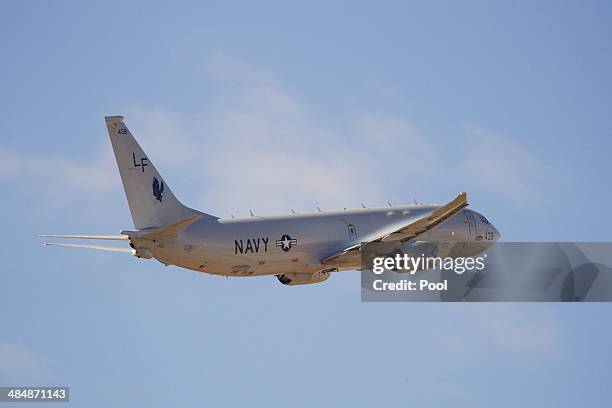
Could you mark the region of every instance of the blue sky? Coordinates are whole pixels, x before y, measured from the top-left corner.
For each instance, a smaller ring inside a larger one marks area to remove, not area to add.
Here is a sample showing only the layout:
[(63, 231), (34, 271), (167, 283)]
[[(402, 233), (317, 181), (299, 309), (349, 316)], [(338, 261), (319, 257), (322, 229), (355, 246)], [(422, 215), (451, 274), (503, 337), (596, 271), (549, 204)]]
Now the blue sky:
[(114, 233), (132, 226), (102, 116), (120, 113), (174, 191), (185, 203), (220, 216), (302, 211), (413, 201), (445, 203), (460, 191), (467, 191), (473, 208), (487, 215), (507, 241), (609, 241), (610, 172), (612, 85), (612, 8), (608, 2), (495, 2), (379, 3), (352, 2), (233, 4), (127, 2), (13, 2), (5, 2), (0, 17), (0, 111), (0, 181), (5, 232), (0, 239), (3, 264), (0, 275), (0, 384), (70, 384), (73, 406), (187, 405), (284, 406), (396, 404), (498, 406), (608, 406), (612, 332), (605, 317), (612, 311), (607, 304), (361, 304), (358, 272), (339, 273), (321, 285), (287, 288), (272, 278), (228, 279), (203, 275), (121, 255), (43, 248), (36, 233)]

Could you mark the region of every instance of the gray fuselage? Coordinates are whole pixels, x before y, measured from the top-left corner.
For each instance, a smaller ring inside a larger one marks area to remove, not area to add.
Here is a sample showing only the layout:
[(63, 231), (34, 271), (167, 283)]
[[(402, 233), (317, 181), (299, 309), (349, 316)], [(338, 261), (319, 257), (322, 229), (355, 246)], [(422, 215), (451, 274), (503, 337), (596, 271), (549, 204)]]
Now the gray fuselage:
[[(274, 275), (292, 273), (313, 273), (323, 270), (360, 269), (359, 260), (336, 265), (322, 264), (321, 260), (352, 245), (373, 240), (386, 233), (390, 233), (430, 213), (440, 206), (432, 205), (414, 205), (393, 207), (296, 214), (281, 216), (207, 220), (196, 222), (171, 240), (153, 243), (149, 249), (155, 258), (164, 263), (213, 274), (232, 276)], [(474, 211), (465, 209), (417, 237), (419, 241), (455, 243), (455, 247), (450, 256), (468, 256), (480, 253), (499, 238), (499, 232), (482, 216)]]

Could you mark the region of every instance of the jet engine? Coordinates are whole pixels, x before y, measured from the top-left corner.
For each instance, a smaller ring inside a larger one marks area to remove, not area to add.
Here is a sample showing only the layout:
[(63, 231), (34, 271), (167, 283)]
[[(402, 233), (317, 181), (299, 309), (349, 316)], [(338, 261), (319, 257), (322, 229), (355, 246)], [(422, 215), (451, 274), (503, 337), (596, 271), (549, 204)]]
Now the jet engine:
[(328, 279), (331, 274), (327, 271), (320, 271), (311, 274), (309, 273), (293, 273), (275, 275), (283, 285), (299, 285), (319, 283), (324, 281)]
[(397, 248), (397, 251), (394, 253), (406, 254), (411, 257), (430, 256), (438, 256), (438, 242), (416, 241), (408, 241)]

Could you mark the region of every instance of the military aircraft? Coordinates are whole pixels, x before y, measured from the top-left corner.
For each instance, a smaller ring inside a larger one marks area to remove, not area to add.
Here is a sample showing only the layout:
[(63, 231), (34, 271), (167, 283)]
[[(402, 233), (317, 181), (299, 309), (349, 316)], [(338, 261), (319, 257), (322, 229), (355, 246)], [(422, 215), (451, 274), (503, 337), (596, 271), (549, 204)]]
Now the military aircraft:
[(246, 218), (222, 218), (187, 207), (178, 200), (126, 126), (122, 116), (106, 116), (105, 120), (135, 228), (116, 235), (41, 235), (45, 237), (97, 240), (126, 241), (131, 248), (81, 244), (43, 243), (50, 245), (129, 253), (138, 258), (148, 259), (153, 258), (166, 265), (174, 265), (196, 271), (225, 276), (248, 276), (275, 275), (283, 285), (297, 285), (323, 282), (335, 271), (361, 269), (361, 251), (367, 243), (378, 242), (396, 243), (399, 250), (408, 251), (423, 242), (429, 243), (429, 250), (441, 252), (452, 257), (475, 255), (483, 251), (500, 238), (499, 232), (483, 215), (468, 209), (467, 194), (463, 192), (446, 205), (409, 205), (309, 213), (265, 217), (253, 216)]

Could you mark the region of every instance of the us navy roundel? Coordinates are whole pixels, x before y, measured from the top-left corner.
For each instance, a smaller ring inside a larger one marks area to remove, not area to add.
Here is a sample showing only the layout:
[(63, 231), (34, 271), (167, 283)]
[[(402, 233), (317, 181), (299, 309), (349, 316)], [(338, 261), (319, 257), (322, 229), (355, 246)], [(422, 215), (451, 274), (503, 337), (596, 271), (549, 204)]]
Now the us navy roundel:
[(276, 241), (276, 246), (281, 247), (281, 248), (284, 252), (288, 252), (295, 245), (297, 245), (297, 239), (292, 239), (289, 235), (285, 234), (281, 237), (281, 239)]

